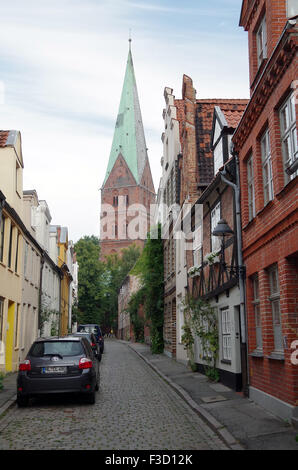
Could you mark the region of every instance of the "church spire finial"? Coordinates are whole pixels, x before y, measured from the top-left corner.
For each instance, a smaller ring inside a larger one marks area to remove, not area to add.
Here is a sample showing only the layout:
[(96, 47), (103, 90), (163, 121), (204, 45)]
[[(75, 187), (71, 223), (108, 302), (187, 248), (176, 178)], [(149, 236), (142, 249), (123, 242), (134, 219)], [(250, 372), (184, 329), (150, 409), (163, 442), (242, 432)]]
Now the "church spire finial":
[(129, 43), (129, 50), (131, 53), (131, 41), (132, 43), (131, 34), (131, 27), (129, 30), (129, 41), (128, 39)]

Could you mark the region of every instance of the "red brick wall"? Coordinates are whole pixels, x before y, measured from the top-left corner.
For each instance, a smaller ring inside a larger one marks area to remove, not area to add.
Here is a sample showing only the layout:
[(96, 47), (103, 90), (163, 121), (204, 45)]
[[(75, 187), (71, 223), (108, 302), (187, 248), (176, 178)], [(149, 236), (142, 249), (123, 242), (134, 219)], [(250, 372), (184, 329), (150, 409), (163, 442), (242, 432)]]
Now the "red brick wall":
[[(264, 109), (259, 114), (258, 107), (258, 96), (261, 87), (256, 87), (250, 103), (250, 110), (255, 103), (255, 118), (251, 117), (252, 128), (245, 140), (241, 142), (241, 123), (234, 137), (236, 148), (239, 152), (241, 189), (241, 203), (243, 234), (243, 255), (247, 273), (247, 307), (249, 352), (252, 353), (256, 347), (256, 334), (253, 304), (252, 275), (258, 273), (259, 280), (261, 321), (262, 325), (263, 357), (257, 358), (250, 356), (250, 381), (251, 385), (292, 405), (298, 405), (298, 368), (291, 363), (291, 342), (298, 338), (298, 215), (297, 211), (298, 191), (298, 183), (297, 178), (286, 184), (284, 176), (284, 169), (280, 135), (279, 109), (285, 99), (293, 91), (291, 87), (292, 82), (297, 79), (297, 53), (286, 70), (281, 72), (277, 79), (271, 74), (275, 81), (265, 81), (265, 91), (269, 93)], [(252, 82), (255, 77), (254, 47), (252, 35), (262, 9), (266, 3), (267, 16), (268, 62), (274, 71), (274, 65), (270, 57), (284, 27), (286, 22), (285, 13), (285, 1), (258, 1), (258, 7), (251, 24), (247, 26), (249, 30), (250, 58), (250, 77)], [(277, 264), (279, 277), (282, 336), (286, 341), (284, 349), (284, 361), (269, 359), (269, 355), (274, 351), (274, 336), (271, 304), (269, 299), (270, 291), (268, 269), (273, 263)], [(260, 138), (267, 127), (269, 129), (273, 179), (274, 199), (264, 207), (262, 164)], [(247, 172), (246, 162), (252, 151), (254, 172), (255, 206), (256, 215), (249, 223), (248, 210)], [(298, 110), (296, 105), (296, 116), (298, 116)]]
[[(150, 225), (150, 205), (155, 202), (155, 194), (149, 162), (147, 161), (145, 166), (140, 185), (137, 184), (123, 157), (120, 154), (102, 190), (102, 204), (108, 204), (113, 206), (113, 196), (123, 196), (128, 195), (128, 205), (126, 209), (133, 204), (141, 204), (145, 206), (147, 211), (147, 228), (149, 231)], [(101, 257), (102, 261), (108, 255), (112, 253), (120, 253), (122, 249), (126, 248), (135, 243), (137, 246), (144, 247), (144, 241), (140, 239), (134, 240), (126, 239), (119, 239), (119, 234), (120, 228), (118, 222), (118, 206), (114, 207), (115, 213), (115, 222), (118, 226), (118, 235), (113, 239), (103, 239), (101, 242)], [(127, 224), (138, 215), (136, 214), (133, 216), (126, 216), (126, 222)]]
[(267, 57), (270, 57), (277, 43), (286, 23), (286, 0), (261, 0), (253, 2), (256, 3), (252, 9), (252, 13), (249, 17), (249, 21), (245, 22), (244, 26), (248, 33), (249, 63), (250, 76), (251, 92), (253, 92), (257, 79), (263, 69), (263, 66), (258, 67), (257, 51), (256, 32), (265, 13), (266, 14), (267, 30)]

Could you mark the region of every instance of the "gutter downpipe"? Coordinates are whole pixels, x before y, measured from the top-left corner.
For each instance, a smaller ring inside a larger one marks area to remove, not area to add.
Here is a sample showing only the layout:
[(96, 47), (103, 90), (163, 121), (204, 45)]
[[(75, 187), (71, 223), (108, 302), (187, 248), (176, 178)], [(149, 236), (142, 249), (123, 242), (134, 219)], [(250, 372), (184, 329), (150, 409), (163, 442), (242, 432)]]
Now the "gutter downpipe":
[(248, 329), (247, 318), (245, 307), (245, 277), (246, 279), (245, 266), (243, 265), (242, 246), (241, 215), (240, 196), (240, 186), (239, 163), (238, 155), (234, 149), (233, 143), (232, 145), (231, 152), (235, 159), (236, 167), (236, 185), (224, 177), (226, 174), (226, 169), (219, 171), (222, 181), (233, 188), (235, 196), (236, 218), (237, 240), (237, 256), (238, 266), (239, 282), (240, 304), (240, 316), (241, 338), (241, 342), (245, 343), (245, 360), (245, 365), (246, 369), (244, 377), (245, 381), (243, 388), (245, 396), (249, 396), (249, 379), (248, 348), (248, 342), (247, 333)]
[(40, 337), (42, 333), (41, 328), (41, 323), (42, 305), (42, 296), (43, 278), (43, 270), (45, 261), (44, 254), (45, 253), (43, 249), (43, 251), (41, 256), (40, 269), (40, 273), (39, 292), (39, 326), (38, 324), (39, 331), (39, 335)]
[(0, 195), (1, 199), (0, 197), (0, 230), (1, 230), (2, 214), (2, 213), (5, 203), (6, 198), (5, 197), (1, 191), (0, 192), (1, 194)]

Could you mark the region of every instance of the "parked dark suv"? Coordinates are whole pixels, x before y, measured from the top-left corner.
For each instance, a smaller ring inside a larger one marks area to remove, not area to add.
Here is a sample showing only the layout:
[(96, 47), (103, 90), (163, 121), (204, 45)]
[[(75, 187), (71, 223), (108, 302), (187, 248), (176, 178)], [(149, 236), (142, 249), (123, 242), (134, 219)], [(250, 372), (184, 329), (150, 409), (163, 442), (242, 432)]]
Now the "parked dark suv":
[(103, 354), (104, 350), (104, 340), (100, 326), (96, 324), (81, 324), (77, 326), (77, 331), (80, 332), (94, 333), (97, 342), (99, 343), (101, 354)]
[(86, 337), (91, 345), (93, 352), (98, 361), (101, 361), (102, 356), (101, 353), (99, 344), (96, 340), (94, 333), (88, 333), (81, 331), (83, 332), (78, 332), (72, 333), (67, 336), (72, 337), (70, 336), (79, 337)]
[(95, 404), (95, 392), (99, 387), (99, 362), (95, 357), (88, 339), (84, 337), (51, 337), (37, 339), (32, 345), (24, 361), (20, 363), (17, 381), (17, 400), (18, 406), (26, 406), (30, 397), (47, 394), (66, 393), (80, 393), (84, 394), (86, 401), (91, 404)]

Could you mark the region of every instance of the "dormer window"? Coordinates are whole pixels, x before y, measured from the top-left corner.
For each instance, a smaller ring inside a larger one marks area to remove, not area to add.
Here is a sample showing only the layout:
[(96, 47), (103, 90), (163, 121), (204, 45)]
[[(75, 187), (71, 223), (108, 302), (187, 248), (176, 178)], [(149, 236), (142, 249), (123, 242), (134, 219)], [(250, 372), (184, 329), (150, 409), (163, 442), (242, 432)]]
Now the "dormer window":
[(213, 124), (213, 128), (211, 138), (211, 149), (213, 150), (214, 176), (218, 173), (219, 169), (225, 164), (229, 157), (228, 152), (229, 135), (228, 134), (228, 125), (225, 117), (220, 107), (216, 106), (214, 112)]
[(263, 61), (263, 59), (267, 58), (267, 38), (266, 21), (266, 17), (264, 16), (257, 31), (256, 36), (257, 44), (258, 64), (259, 68)]
[(223, 165), (223, 143), (222, 138), (221, 138), (214, 149), (213, 153), (214, 159), (214, 175), (216, 175), (219, 170)]

